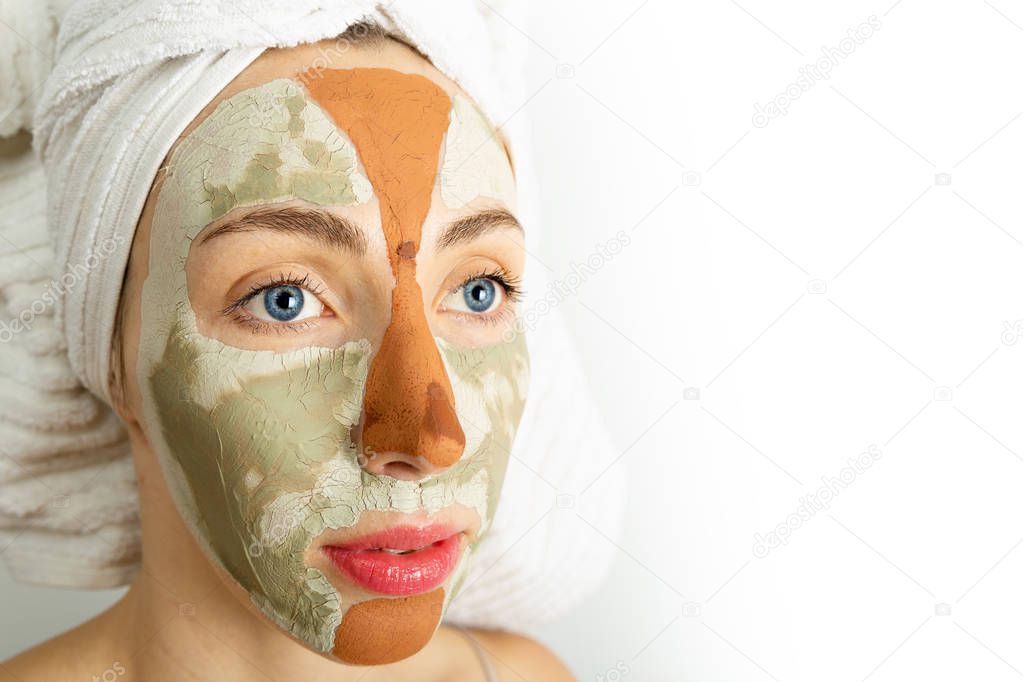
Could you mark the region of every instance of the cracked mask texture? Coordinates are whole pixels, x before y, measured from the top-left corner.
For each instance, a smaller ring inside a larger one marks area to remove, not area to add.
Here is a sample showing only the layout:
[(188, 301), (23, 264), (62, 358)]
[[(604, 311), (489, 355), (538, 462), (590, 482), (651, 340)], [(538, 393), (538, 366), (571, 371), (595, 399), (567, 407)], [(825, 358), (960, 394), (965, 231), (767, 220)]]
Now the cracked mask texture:
[[(357, 205), (372, 199), (374, 190), (360, 167), (355, 147), (295, 79), (279, 79), (232, 95), (181, 141), (173, 153), (157, 200), (151, 235), (149, 271), (143, 286), (138, 373), (146, 431), (179, 511), (206, 553), (240, 584), (267, 617), (315, 650), (345, 657), (334, 649), (336, 633), (351, 606), (322, 572), (305, 564), (304, 551), (324, 529), (352, 527), (364, 511), (435, 512), (456, 502), (478, 512), (483, 536), (492, 518), (524, 400), (528, 376), (528, 360), (521, 332), (489, 348), (463, 349), (434, 338), (450, 386), (465, 444), (463, 456), (446, 471), (416, 482), (369, 475), (359, 465), (351, 431), (360, 418), (374, 350), (364, 338), (336, 348), (309, 347), (287, 352), (237, 349), (200, 333), (188, 297), (184, 266), (191, 242), (204, 227), (236, 208), (298, 199), (326, 206)], [(470, 546), (443, 587), (444, 607), (457, 592), (473, 550)], [(485, 196), (503, 183), (453, 179), (454, 184)], [(446, 138), (473, 138), (467, 135), (453, 113)]]

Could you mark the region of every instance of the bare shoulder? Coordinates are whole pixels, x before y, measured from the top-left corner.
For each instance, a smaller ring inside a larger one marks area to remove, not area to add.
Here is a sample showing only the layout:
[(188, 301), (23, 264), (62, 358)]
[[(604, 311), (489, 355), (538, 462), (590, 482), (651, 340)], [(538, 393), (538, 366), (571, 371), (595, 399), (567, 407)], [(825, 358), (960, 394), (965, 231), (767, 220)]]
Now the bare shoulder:
[(109, 660), (110, 648), (105, 645), (103, 615), (100, 615), (0, 663), (0, 682), (26, 682), (77, 679), (93, 679), (98, 675), (102, 677), (107, 668), (121, 664)]
[(576, 682), (576, 679), (562, 661), (549, 649), (538, 641), (525, 636), (509, 632), (473, 629), (472, 633), (488, 653), (501, 682), (520, 682), (524, 679), (530, 682)]
[[(74, 645), (75, 637), (68, 632), (43, 642), (15, 656), (0, 663), (0, 682), (31, 682), (37, 680), (59, 680), (82, 676), (85, 671), (80, 666), (81, 659), (68, 655), (69, 647), (73, 651), (77, 651), (78, 647)], [(87, 675), (84, 679), (90, 679)]]

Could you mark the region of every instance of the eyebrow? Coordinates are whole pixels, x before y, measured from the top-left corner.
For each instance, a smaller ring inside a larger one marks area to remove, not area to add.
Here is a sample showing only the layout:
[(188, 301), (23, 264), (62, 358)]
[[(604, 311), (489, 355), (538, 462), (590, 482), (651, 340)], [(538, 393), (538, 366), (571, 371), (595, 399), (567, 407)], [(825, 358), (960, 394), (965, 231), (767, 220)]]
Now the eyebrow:
[(523, 228), (516, 218), (508, 211), (504, 209), (490, 209), (475, 213), (455, 221), (448, 225), (437, 239), (437, 250), (451, 247), (455, 245), (470, 242), (490, 232), (504, 228), (515, 229), (523, 233)]
[(295, 207), (257, 209), (223, 223), (202, 238), (200, 246), (213, 239), (228, 234), (242, 232), (249, 232), (262, 229), (300, 236), (315, 240), (325, 245), (348, 251), (357, 256), (363, 256), (366, 251), (366, 238), (361, 228), (356, 224), (326, 210)]

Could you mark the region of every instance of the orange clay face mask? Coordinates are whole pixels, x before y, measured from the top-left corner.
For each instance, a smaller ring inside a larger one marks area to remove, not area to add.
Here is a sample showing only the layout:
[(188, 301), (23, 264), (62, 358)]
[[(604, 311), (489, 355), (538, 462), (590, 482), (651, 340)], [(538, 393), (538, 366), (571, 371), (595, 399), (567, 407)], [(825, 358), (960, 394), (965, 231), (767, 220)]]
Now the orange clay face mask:
[[(232, 95), (179, 143), (170, 159), (153, 218), (149, 271), (143, 286), (138, 374), (143, 406), (143, 424), (181, 515), (208, 556), (247, 592), (255, 607), (309, 648), (349, 663), (380, 664), (408, 657), (428, 642), (463, 578), (476, 543), (491, 523), (523, 405), (528, 377), (528, 357), (518, 324), (489, 347), (460, 348), (432, 334), (416, 273), (424, 220), (438, 196), (447, 208), (460, 208), (478, 196), (512, 202), (511, 168), (491, 127), (468, 100), (448, 93), (425, 77), (384, 69), (321, 70), (316, 80), (280, 79)], [(394, 288), (391, 294), (390, 321), (377, 348), (365, 337), (332, 347), (310, 346), (285, 352), (236, 348), (201, 333), (190, 302), (184, 265), (192, 242), (203, 229), (233, 210), (296, 200), (325, 207), (354, 207), (377, 199)], [(418, 595), (381, 596), (353, 590), (309, 561), (310, 548), (325, 531), (354, 527), (367, 512), (436, 513), (457, 504), (478, 514), (480, 529), (442, 585)], [(359, 465), (366, 452), (412, 453), (439, 467), (437, 473), (411, 481), (371, 474)]]

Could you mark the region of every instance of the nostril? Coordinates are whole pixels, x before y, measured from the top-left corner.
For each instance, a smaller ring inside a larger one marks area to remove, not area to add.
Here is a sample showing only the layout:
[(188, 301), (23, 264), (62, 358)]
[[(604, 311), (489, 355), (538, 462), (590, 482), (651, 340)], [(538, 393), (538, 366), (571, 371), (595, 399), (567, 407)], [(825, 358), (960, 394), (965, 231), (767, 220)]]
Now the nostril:
[(404, 462), (396, 461), (385, 464), (379, 473), (400, 480), (417, 480), (423, 477), (424, 472), (414, 465)]
[(369, 455), (364, 452), (359, 458), (359, 462), (363, 469), (369, 473), (379, 476), (386, 476), (401, 480), (419, 480), (436, 472), (436, 468), (426, 458), (393, 451), (380, 453), (370, 451)]

